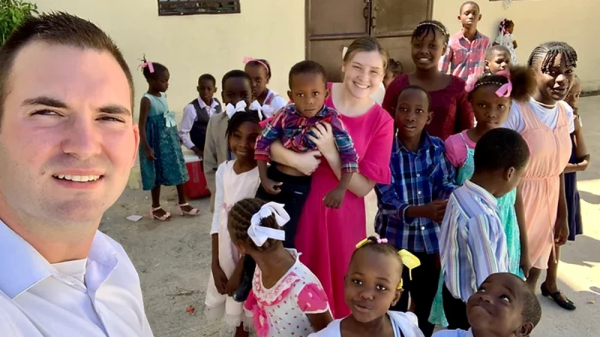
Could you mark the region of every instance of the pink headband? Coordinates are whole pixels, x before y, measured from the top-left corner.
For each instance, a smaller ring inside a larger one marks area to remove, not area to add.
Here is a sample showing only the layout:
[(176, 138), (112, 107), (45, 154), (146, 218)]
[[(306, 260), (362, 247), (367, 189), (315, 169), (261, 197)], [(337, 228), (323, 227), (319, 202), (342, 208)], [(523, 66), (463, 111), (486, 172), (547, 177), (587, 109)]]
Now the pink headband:
[(477, 84), (469, 83), (465, 89), (469, 94), (478, 87), (482, 85), (491, 84), (495, 84), (501, 87), (495, 92), (498, 97), (510, 97), (513, 89), (512, 83), (510, 80), (510, 75), (508, 71), (501, 71), (496, 74), (507, 78), (508, 82), (504, 84), (497, 82), (484, 82)]
[(245, 64), (249, 63), (250, 62), (255, 62), (263, 66), (264, 66), (267, 71), (267, 74), (270, 75), (270, 70), (268, 65), (264, 62), (260, 60), (252, 58), (253, 57), (244, 57), (243, 62)]
[(140, 65), (142, 68), (143, 69), (147, 67), (148, 68), (150, 73), (154, 73), (154, 68), (152, 62), (151, 62), (144, 60), (144, 62)]

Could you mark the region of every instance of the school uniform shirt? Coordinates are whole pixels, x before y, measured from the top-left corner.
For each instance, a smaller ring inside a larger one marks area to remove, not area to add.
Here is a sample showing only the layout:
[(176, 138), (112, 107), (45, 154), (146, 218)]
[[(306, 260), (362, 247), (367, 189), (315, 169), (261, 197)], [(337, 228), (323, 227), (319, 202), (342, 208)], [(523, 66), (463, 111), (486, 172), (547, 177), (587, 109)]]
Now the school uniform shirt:
[(414, 218), (406, 216), (406, 212), (409, 207), (425, 205), (437, 199), (447, 199), (457, 186), (455, 184), (456, 169), (446, 159), (443, 140), (430, 136), (423, 130), (419, 149), (415, 152), (410, 151), (396, 138), (394, 139), (390, 164), (392, 179), (390, 185), (376, 184), (376, 191), (378, 198), (378, 212), (376, 218), (376, 230), (380, 236), (388, 239), (390, 243), (399, 249), (404, 249), (414, 252), (424, 252), (428, 254), (433, 254), (439, 252), (438, 236), (440, 229), (439, 224), (428, 218)]
[(71, 336), (104, 337), (140, 336), (151, 337), (152, 333), (145, 314), (138, 274), (122, 247), (116, 242), (101, 232), (96, 231), (87, 259), (51, 264), (34, 249), (31, 245), (0, 221), (0, 269), (4, 275), (0, 279), (0, 336), (15, 337), (58, 337)]
[(478, 31), (471, 42), (466, 38), (461, 30), (450, 39), (447, 53), (441, 59), (439, 65), (441, 72), (446, 73), (450, 72), (451, 74), (460, 78), (467, 82), (467, 87), (472, 84), (483, 74), (485, 65), (485, 57), (487, 50), (490, 46), (490, 39)]
[(485, 189), (467, 179), (464, 185), (455, 190), (449, 199), (444, 219), (441, 226), (440, 241), (441, 262), (446, 286), (453, 296), (461, 299), (466, 303), (469, 297), (474, 294), (489, 275), (500, 272), (509, 272), (508, 268), (509, 264), (505, 234), (503, 226), (497, 212), (497, 199)]
[[(195, 145), (191, 139), (190, 133), (197, 118), (197, 113), (196, 109), (193, 104), (188, 104), (183, 111), (183, 117), (178, 134), (184, 146), (188, 149), (192, 149)], [(197, 98), (200, 108), (206, 111), (210, 117), (217, 114), (217, 107), (220, 105), (218, 101), (213, 98), (209, 107), (201, 98)]]
[(470, 328), (468, 331), (458, 329), (456, 330), (443, 330), (433, 334), (433, 337), (473, 337), (473, 334)]
[[(392, 326), (394, 334), (394, 337), (424, 337), (424, 335), (418, 326), (418, 320), (415, 314), (410, 312), (402, 313), (404, 312), (388, 311), (387, 315), (389, 316)], [(338, 319), (333, 321), (324, 329), (316, 333), (310, 334), (309, 337), (341, 337), (341, 325), (342, 319)]]

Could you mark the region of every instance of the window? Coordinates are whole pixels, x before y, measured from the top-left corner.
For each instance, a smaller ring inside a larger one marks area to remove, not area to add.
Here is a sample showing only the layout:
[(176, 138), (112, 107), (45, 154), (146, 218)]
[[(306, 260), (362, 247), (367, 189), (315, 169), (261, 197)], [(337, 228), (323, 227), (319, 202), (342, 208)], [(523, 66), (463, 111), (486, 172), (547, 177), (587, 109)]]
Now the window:
[(240, 0), (158, 0), (158, 8), (160, 16), (181, 15), (206, 14), (219, 14), (240, 13)]

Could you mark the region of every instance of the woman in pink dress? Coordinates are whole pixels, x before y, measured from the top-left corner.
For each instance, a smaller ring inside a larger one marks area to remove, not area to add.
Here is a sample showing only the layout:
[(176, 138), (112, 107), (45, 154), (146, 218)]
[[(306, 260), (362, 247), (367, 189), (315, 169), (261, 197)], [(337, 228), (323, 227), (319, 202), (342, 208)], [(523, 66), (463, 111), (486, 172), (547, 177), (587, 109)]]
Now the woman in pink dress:
[(337, 185), (341, 174), (341, 161), (335, 145), (330, 125), (319, 125), (314, 131), (317, 136), (314, 140), (320, 151), (301, 154), (284, 149), (280, 143), (274, 143), (271, 148), (272, 158), (276, 161), (295, 168), (308, 175), (312, 174), (312, 186), (299, 223), (296, 239), (296, 247), (302, 254), (301, 259), (320, 280), (326, 291), (334, 318), (343, 318), (351, 313), (344, 299), (344, 277), (356, 244), (366, 237), (366, 214), (364, 197), (373, 189), (376, 183), (389, 184), (391, 177), (389, 166), (393, 136), (393, 120), (387, 112), (370, 97), (379, 87), (383, 79), (388, 60), (388, 54), (373, 37), (361, 37), (350, 45), (344, 59), (344, 83), (329, 85), (331, 93), (325, 104), (336, 109), (342, 117), (344, 124), (353, 140), (355, 148), (359, 156), (359, 173), (353, 176), (344, 200), (339, 210), (326, 208), (323, 203), (324, 196)]

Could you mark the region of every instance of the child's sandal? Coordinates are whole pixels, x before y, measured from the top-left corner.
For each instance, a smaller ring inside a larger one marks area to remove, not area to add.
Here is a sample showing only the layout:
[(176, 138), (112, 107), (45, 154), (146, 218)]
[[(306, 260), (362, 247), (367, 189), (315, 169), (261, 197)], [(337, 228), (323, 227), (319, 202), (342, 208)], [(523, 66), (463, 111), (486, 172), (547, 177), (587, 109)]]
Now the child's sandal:
[(154, 220), (163, 221), (168, 221), (171, 219), (171, 215), (170, 213), (163, 210), (164, 214), (161, 216), (156, 215), (155, 212), (163, 209), (159, 205), (159, 207), (151, 209), (151, 216)]
[[(200, 215), (200, 211), (197, 209), (190, 206), (189, 203), (184, 203), (186, 204), (178, 204), (178, 206), (180, 210), (180, 215), (185, 216), (189, 216), (193, 217), (194, 216)], [(183, 207), (191, 207), (191, 209), (192, 210), (188, 211), (183, 210)]]

